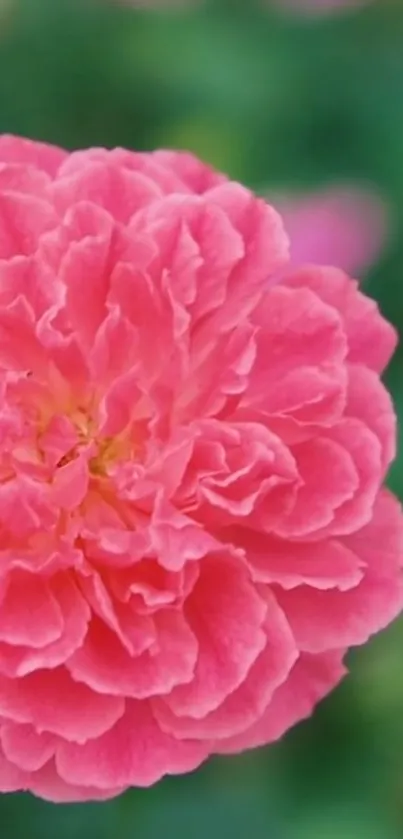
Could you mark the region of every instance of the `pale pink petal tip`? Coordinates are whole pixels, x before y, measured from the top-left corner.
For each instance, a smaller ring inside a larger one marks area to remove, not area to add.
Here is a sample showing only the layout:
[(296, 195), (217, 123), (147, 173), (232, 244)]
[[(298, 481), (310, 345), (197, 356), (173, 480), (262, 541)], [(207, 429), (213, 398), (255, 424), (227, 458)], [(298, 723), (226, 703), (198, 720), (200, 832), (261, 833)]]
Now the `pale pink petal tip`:
[(343, 655), (392, 621), (402, 608), (402, 518), (399, 504), (382, 486), (395, 452), (396, 424), (392, 402), (379, 377), (393, 353), (397, 337), (376, 306), (341, 269), (307, 266), (289, 219), (290, 242), (279, 214), (269, 205), (186, 153), (92, 149), (71, 153), (19, 138), (1, 137), (0, 142), (0, 528), (0, 791), (28, 790), (50, 801), (106, 799), (134, 786), (149, 786), (165, 775), (193, 771), (210, 755), (230, 753), (269, 743), (307, 716), (344, 675)]

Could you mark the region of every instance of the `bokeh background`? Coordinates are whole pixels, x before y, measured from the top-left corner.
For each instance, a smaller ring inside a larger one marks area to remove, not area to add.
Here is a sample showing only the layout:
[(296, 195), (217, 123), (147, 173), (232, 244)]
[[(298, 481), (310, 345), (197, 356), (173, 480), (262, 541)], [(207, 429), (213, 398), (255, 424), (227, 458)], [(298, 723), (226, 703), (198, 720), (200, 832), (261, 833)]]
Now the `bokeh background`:
[[(138, 149), (161, 147), (186, 148), (286, 207), (301, 250), (310, 258), (329, 258), (356, 271), (367, 292), (376, 298), (387, 316), (403, 331), (403, 0), (378, 0), (332, 14), (303, 14), (304, 0), (295, 0), (293, 13), (279, 0), (219, 0), (182, 3), (172, 10), (167, 0), (139, 10), (130, 0), (0, 0), (0, 131), (19, 133), (72, 148), (90, 145), (123, 145)], [(151, 790), (135, 791), (107, 804), (54, 806), (25, 795), (0, 797), (0, 828), (3, 839), (130, 839), (207, 839), (400, 839), (403, 835), (403, 620), (365, 648), (350, 656), (351, 677), (320, 707), (312, 720), (297, 727), (280, 743), (244, 757), (215, 760), (190, 777), (165, 780)], [(403, 421), (403, 350), (399, 351), (387, 377)], [(403, 499), (403, 452), (391, 472), (390, 484)]]

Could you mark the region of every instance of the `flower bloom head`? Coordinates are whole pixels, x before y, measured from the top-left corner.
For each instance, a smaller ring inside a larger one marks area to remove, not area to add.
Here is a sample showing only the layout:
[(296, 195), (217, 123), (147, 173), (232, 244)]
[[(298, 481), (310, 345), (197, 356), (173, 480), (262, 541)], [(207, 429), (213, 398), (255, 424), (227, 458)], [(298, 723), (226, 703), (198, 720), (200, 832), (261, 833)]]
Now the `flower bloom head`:
[(388, 624), (402, 608), (402, 531), (400, 506), (381, 485), (395, 448), (395, 419), (391, 401), (379, 378), (395, 346), (395, 332), (372, 303), (341, 270), (290, 264), (287, 238), (277, 212), (241, 186), (209, 170), (190, 155), (166, 152), (145, 154), (97, 149), (72, 153), (17, 138), (0, 138), (0, 535), (0, 790), (26, 789), (53, 801), (108, 798), (131, 786), (149, 786), (164, 775), (191, 771), (211, 754), (233, 752), (271, 742), (310, 711), (342, 678), (345, 652)]

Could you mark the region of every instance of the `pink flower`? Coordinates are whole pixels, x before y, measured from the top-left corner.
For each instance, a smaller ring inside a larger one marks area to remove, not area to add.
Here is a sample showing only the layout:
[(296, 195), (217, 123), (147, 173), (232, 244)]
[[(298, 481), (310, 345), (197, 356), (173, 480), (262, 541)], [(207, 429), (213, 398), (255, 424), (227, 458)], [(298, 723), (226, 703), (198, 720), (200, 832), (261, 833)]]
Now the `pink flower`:
[(391, 401), (379, 378), (395, 346), (395, 333), (373, 304), (341, 270), (289, 267), (286, 235), (276, 211), (242, 187), (209, 170), (190, 155), (168, 152), (145, 154), (97, 149), (72, 153), (20, 139), (0, 138), (0, 385), (1, 393), (0, 526), (2, 539), (0, 589), (0, 788), (4, 791), (26, 789), (53, 801), (108, 798), (131, 786), (148, 786), (164, 775), (192, 771), (211, 753), (229, 753), (271, 742), (310, 711), (343, 677), (345, 652), (388, 624), (402, 608), (402, 519), (399, 504), (381, 485), (395, 449), (395, 419)]
[(385, 209), (380, 199), (373, 193), (351, 187), (334, 187), (315, 193), (288, 198), (277, 203), (291, 241), (291, 257), (294, 264), (313, 262), (321, 264), (334, 265), (353, 275), (365, 272), (378, 257), (386, 238), (387, 222)]

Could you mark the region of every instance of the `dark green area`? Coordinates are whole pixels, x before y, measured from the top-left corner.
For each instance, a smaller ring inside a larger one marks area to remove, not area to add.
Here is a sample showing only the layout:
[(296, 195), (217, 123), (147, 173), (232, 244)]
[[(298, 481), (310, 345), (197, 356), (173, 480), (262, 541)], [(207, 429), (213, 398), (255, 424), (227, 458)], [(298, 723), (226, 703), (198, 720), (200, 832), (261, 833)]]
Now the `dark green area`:
[[(165, 146), (188, 147), (212, 163), (259, 190), (316, 186), (336, 179), (374, 183), (390, 203), (393, 226), (390, 242), (381, 260), (365, 280), (367, 289), (399, 328), (403, 329), (403, 3), (379, 0), (361, 12), (315, 22), (282, 17), (252, 0), (213, 2), (178, 12), (137, 12), (100, 0), (85, 4), (84, 0), (0, 0), (0, 131), (15, 132), (73, 147), (119, 144), (141, 149)], [(397, 839), (403, 835), (403, 622), (351, 657), (352, 676), (318, 710), (314, 718), (290, 733), (281, 744), (248, 756), (214, 761), (194, 776), (166, 780), (149, 791), (134, 791), (111, 803), (56, 807), (25, 796), (3, 796), (0, 801), (1, 839), (128, 839), (135, 836), (141, 839), (315, 839)], [(403, 350), (399, 352), (388, 376), (400, 413), (403, 417)], [(392, 470), (391, 484), (403, 498), (403, 457)]]

